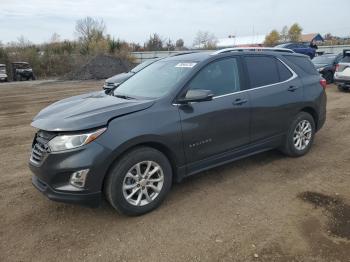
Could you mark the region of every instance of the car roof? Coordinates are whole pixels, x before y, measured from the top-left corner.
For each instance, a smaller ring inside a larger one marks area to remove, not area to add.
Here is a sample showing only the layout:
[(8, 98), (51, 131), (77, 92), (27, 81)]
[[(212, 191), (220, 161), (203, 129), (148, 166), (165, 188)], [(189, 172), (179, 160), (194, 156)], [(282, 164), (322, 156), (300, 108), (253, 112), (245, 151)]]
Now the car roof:
[(161, 59), (161, 61), (195, 61), (200, 62), (210, 58), (213, 58), (220, 55), (235, 54), (235, 55), (250, 54), (248, 55), (254, 54), (254, 55), (258, 54), (262, 55), (266, 54), (273, 55), (287, 55), (304, 56), (306, 55), (296, 53), (291, 50), (287, 49), (280, 48), (276, 48), (276, 50), (272, 50), (275, 48), (248, 47), (243, 48), (231, 48), (218, 50), (206, 51), (198, 51), (187, 53), (182, 54), (178, 54)]
[(5, 64), (0, 64), (0, 66), (5, 66)]
[(12, 62), (12, 64), (28, 64), (28, 62)]

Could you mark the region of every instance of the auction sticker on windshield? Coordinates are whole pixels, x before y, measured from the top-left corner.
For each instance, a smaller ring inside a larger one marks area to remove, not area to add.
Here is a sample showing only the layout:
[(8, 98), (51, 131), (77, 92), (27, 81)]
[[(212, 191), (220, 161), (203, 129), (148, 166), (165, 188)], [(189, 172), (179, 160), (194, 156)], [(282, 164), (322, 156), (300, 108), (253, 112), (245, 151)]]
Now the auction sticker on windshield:
[(175, 67), (190, 68), (194, 67), (197, 63), (178, 63)]

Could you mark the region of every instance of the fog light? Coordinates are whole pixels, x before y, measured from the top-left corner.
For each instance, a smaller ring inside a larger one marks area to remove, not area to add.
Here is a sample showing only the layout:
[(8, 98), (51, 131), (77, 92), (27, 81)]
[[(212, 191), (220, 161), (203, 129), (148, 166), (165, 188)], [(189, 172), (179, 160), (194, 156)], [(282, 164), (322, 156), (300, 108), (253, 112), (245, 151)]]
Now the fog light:
[(74, 172), (71, 176), (70, 180), (70, 184), (76, 187), (77, 187), (81, 188), (85, 186), (85, 183), (87, 175), (89, 171), (89, 169), (84, 169), (86, 170), (81, 170)]

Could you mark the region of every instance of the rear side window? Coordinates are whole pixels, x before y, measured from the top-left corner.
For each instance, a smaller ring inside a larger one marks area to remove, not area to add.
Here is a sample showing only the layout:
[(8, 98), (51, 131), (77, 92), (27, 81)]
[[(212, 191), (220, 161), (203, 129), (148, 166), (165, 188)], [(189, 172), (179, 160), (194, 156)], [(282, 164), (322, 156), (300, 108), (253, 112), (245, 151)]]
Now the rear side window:
[(308, 74), (319, 75), (319, 74), (315, 68), (315, 67), (308, 57), (299, 56), (285, 55), (283, 56), (288, 59), (291, 63), (300, 69), (304, 72)]
[(245, 59), (247, 65), (248, 73), (250, 79), (251, 87), (252, 88), (268, 85), (280, 82), (279, 78), (278, 69), (276, 65), (276, 59), (272, 57), (264, 56), (246, 56)]
[(281, 61), (277, 60), (275, 61), (277, 61), (277, 65), (279, 73), (280, 79), (281, 82), (285, 81), (292, 77), (292, 73), (291, 72)]

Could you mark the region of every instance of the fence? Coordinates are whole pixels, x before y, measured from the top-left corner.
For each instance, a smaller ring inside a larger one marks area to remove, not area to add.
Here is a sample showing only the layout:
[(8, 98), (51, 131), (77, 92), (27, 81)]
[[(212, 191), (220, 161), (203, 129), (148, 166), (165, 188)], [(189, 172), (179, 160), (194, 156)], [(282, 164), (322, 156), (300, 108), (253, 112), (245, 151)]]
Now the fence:
[[(137, 63), (140, 63), (145, 61), (149, 59), (166, 57), (174, 54), (184, 52), (182, 51), (147, 51), (143, 52), (132, 52), (132, 54), (135, 58)], [(329, 53), (340, 53), (345, 49), (350, 49), (350, 45), (337, 45), (333, 46), (319, 46), (318, 52)], [(213, 50), (201, 50), (199, 51), (208, 52), (213, 52)]]

